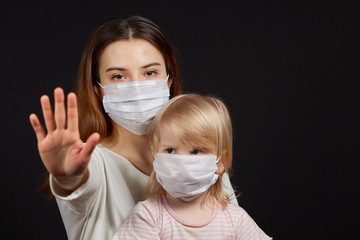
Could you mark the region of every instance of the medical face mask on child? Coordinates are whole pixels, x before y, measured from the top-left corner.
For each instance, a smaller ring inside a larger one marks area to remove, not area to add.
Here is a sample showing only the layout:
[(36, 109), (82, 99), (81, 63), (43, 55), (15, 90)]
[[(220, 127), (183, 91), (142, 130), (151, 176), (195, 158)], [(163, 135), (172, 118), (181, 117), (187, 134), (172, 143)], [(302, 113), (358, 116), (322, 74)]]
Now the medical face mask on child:
[(153, 119), (165, 103), (169, 101), (169, 89), (167, 82), (169, 74), (166, 79), (137, 81), (112, 84), (103, 86), (99, 83), (98, 83), (104, 90), (103, 104), (105, 111), (111, 119), (121, 126), (137, 135), (145, 135)]
[(185, 201), (190, 201), (206, 191), (217, 181), (218, 175), (215, 173), (217, 169), (217, 157), (214, 155), (181, 155), (160, 153), (156, 153), (154, 162), (153, 163), (154, 169), (156, 173), (156, 179), (167, 192), (175, 198)]

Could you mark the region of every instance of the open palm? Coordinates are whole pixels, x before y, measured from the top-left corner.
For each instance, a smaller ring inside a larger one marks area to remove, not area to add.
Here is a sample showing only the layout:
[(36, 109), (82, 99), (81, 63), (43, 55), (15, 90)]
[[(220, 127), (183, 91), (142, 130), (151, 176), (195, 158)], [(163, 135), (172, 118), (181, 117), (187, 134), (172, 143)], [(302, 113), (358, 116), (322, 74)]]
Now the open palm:
[(39, 154), (47, 170), (55, 177), (64, 180), (64, 184), (73, 178), (80, 177), (86, 172), (92, 151), (93, 151), (99, 139), (99, 134), (95, 133), (90, 136), (85, 143), (81, 142), (78, 126), (78, 116), (76, 95), (73, 93), (69, 93), (67, 100), (67, 113), (66, 113), (64, 101), (64, 91), (60, 88), (56, 88), (54, 91), (55, 107), (53, 112), (50, 103), (49, 97), (45, 95), (40, 98), (46, 128), (47, 132), (46, 133), (38, 118), (35, 114), (30, 114), (30, 122), (36, 134), (38, 145)]

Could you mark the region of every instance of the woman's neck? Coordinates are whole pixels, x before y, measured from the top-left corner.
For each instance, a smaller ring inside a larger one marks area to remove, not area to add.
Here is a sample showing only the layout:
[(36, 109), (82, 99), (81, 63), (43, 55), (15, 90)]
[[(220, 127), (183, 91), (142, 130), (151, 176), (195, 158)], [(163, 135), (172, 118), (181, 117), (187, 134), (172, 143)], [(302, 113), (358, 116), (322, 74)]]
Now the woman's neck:
[(114, 152), (115, 152), (129, 160), (133, 165), (146, 175), (150, 175), (153, 169), (152, 163), (153, 159), (150, 148), (147, 143), (146, 136), (140, 136), (133, 133), (129, 131), (114, 123), (113, 128), (112, 134), (104, 139), (101, 143), (103, 146)]

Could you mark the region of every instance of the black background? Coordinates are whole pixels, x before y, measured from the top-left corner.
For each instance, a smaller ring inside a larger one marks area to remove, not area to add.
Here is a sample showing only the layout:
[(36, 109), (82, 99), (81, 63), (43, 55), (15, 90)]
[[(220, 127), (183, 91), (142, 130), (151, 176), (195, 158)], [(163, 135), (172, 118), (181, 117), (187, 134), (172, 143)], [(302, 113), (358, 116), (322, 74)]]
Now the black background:
[(65, 231), (55, 201), (46, 200), (37, 190), (44, 169), (38, 154), (36, 138), (28, 119), (29, 114), (33, 112), (41, 115), (39, 99), (44, 94), (52, 96), (54, 87), (61, 86), (67, 93), (73, 89), (81, 53), (86, 41), (93, 30), (111, 17), (133, 15), (142, 15), (152, 20), (162, 27), (178, 51), (184, 91), (216, 95), (225, 101), (230, 110), (234, 127), (234, 154), (232, 183), (242, 194), (238, 199), (240, 204), (266, 233), (276, 239), (355, 239), (359, 232), (359, 198), (358, 175), (360, 150), (359, 131), (360, 82), (359, 77), (359, 9), (354, 5), (341, 1), (299, 3), (266, 1), (219, 1), (215, 3), (208, 1), (119, 1), (58, 1), (1, 1), (0, 6), (0, 43), (1, 149), (3, 154), (1, 158), (1, 234), (12, 239), (66, 239)]

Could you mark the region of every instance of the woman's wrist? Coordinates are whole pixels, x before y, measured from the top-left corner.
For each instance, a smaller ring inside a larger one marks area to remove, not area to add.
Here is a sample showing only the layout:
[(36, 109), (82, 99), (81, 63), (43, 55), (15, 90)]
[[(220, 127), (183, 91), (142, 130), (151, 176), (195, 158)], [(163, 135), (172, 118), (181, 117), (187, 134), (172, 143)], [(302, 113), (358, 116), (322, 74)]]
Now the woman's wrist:
[(87, 169), (86, 171), (83, 175), (72, 177), (67, 177), (69, 176), (63, 177), (58, 177), (52, 176), (53, 180), (53, 185), (52, 185), (54, 192), (60, 196), (67, 196), (84, 184), (88, 179), (89, 175), (89, 171)]

